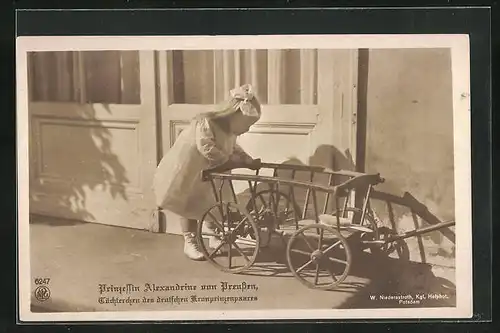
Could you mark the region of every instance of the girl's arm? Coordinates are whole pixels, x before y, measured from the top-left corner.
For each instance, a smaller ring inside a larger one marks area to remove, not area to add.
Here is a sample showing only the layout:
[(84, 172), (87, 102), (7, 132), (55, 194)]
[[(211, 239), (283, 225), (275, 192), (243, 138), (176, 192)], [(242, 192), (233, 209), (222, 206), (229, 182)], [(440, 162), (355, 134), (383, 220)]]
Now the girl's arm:
[(209, 162), (210, 167), (221, 165), (225, 163), (229, 160), (230, 156), (220, 149), (216, 144), (214, 135), (208, 119), (202, 119), (198, 121), (196, 128), (196, 141), (197, 147), (199, 151)]
[(240, 145), (236, 144), (235, 145), (231, 159), (238, 161), (236, 162), (251, 163), (253, 162), (253, 158), (247, 153), (244, 150)]

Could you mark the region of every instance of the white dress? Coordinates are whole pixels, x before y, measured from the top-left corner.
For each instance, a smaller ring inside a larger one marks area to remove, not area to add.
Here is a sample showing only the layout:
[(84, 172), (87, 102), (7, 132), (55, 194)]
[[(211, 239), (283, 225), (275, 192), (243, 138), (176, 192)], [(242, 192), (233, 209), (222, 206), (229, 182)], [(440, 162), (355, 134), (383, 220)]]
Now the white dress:
[(173, 146), (162, 159), (156, 171), (153, 183), (153, 189), (155, 193), (157, 206), (170, 211), (185, 218), (199, 220), (207, 210), (216, 203), (211, 183), (210, 181), (202, 181), (201, 172), (205, 169), (220, 165), (228, 161), (232, 155), (240, 156), (247, 155), (236, 143), (237, 136), (221, 129), (216, 123), (205, 118), (195, 118), (190, 124), (188, 128), (182, 131)]

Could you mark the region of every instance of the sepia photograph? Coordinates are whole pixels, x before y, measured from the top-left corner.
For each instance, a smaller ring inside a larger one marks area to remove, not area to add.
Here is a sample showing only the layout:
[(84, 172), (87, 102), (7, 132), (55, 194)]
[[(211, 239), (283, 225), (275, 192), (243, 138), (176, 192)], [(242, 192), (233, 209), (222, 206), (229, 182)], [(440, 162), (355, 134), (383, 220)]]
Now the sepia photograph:
[(50, 37), (24, 37), (17, 40), (19, 216), (19, 301), (22, 320), (45, 321), (374, 318), (454, 318), (472, 315), (469, 52), (468, 37), (459, 35), (426, 35), (300, 36)]

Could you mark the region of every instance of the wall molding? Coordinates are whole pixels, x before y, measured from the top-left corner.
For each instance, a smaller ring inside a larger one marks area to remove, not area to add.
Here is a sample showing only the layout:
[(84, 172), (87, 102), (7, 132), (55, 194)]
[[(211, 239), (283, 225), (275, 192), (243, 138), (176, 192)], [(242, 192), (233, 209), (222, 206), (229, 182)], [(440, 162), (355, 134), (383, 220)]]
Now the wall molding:
[[(137, 154), (140, 155), (140, 134), (138, 121), (132, 120), (111, 120), (101, 121), (85, 119), (71, 118), (65, 118), (50, 116), (33, 115), (31, 121), (33, 129), (32, 133), (34, 140), (32, 155), (32, 160), (29, 167), (34, 167), (32, 180), (38, 185), (43, 186), (44, 182), (68, 183), (72, 180), (49, 172), (44, 171), (44, 159), (42, 151), (44, 140), (43, 131), (44, 133), (44, 126), (48, 125), (66, 127), (85, 127), (92, 128), (115, 129), (135, 131), (137, 145)], [(132, 193), (140, 193), (141, 180), (139, 176), (139, 184), (129, 186), (110, 182), (110, 186), (120, 188), (124, 188)], [(83, 177), (81, 180), (94, 181), (91, 177)], [(141, 175), (140, 164), (137, 172)]]
[(128, 129), (137, 129), (139, 124), (139, 119), (118, 119), (114, 120), (110, 119), (103, 120), (83, 118), (63, 117), (59, 117), (51, 115), (32, 115), (32, 122), (35, 122), (39, 124), (49, 125), (53, 125), (87, 127), (101, 127), (105, 128)]
[[(248, 134), (265, 134), (288, 135), (300, 135), (307, 136), (315, 129), (316, 123), (294, 123), (290, 122), (286, 123), (276, 122), (259, 122), (252, 126)], [(182, 120), (179, 119), (175, 120), (170, 120), (169, 129), (170, 127), (170, 146), (171, 148), (181, 131), (188, 127), (190, 123), (190, 120)]]
[[(70, 179), (54, 174), (45, 172), (40, 172), (37, 177), (33, 180), (35, 185), (39, 187), (46, 186), (69, 187), (73, 185), (82, 186), (86, 185), (81, 183), (88, 181), (94, 181), (96, 180), (88, 177), (79, 177), (77, 182)], [(122, 184), (113, 182), (109, 182), (109, 183), (104, 185), (102, 184), (97, 185), (101, 187), (106, 187), (110, 189), (121, 190), (128, 194), (139, 195), (143, 192), (140, 187), (136, 185)], [(97, 191), (104, 192), (98, 188)]]

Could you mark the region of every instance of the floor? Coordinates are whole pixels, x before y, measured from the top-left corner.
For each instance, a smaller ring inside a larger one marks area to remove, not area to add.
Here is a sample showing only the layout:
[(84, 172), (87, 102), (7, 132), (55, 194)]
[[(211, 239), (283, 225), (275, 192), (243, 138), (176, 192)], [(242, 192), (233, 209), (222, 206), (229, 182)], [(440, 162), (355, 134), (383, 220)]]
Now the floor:
[[(455, 273), (453, 269), (416, 263), (389, 258), (375, 257), (368, 253), (357, 253), (348, 277), (340, 287), (333, 291), (321, 291), (307, 288), (296, 280), (289, 271), (285, 263), (285, 250), (280, 243), (272, 244), (271, 248), (260, 253), (256, 263), (251, 269), (240, 274), (223, 273), (208, 262), (196, 262), (188, 259), (182, 254), (183, 239), (179, 236), (153, 233), (144, 231), (46, 218), (33, 218), (30, 227), (31, 276), (33, 292), (37, 286), (34, 282), (38, 278), (49, 278), (50, 299), (39, 301), (32, 292), (32, 312), (84, 311), (195, 310), (207, 307), (214, 310), (237, 308), (242, 310), (251, 309), (334, 309), (449, 306), (455, 304)], [(418, 304), (380, 298), (409, 294), (414, 298), (418, 295), (444, 295), (443, 299), (427, 299)], [(195, 286), (197, 290), (147, 290), (146, 284), (176, 288), (183, 286)], [(246, 291), (220, 290), (223, 283), (257, 287)], [(106, 303), (114, 296), (124, 299), (129, 297), (140, 300), (136, 303)], [(114, 287), (128, 285), (133, 291), (122, 290), (122, 294), (102, 291)], [(201, 285), (215, 285), (215, 290), (201, 290)], [(193, 296), (206, 297), (203, 302), (192, 302)], [(227, 300), (226, 296), (237, 296)], [(208, 299), (213, 300), (207, 306)]]

